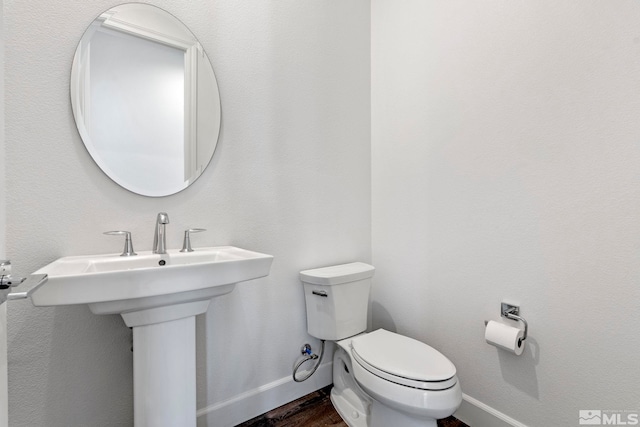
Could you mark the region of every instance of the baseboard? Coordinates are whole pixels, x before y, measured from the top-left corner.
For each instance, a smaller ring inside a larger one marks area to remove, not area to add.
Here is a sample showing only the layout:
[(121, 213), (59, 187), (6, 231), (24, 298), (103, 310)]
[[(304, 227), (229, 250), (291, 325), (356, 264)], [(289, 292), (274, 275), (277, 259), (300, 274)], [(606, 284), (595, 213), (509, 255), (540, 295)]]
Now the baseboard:
[(463, 393), (463, 401), (461, 406), (453, 416), (467, 424), (471, 427), (527, 427), (527, 426), (491, 407), (481, 402), (474, 398)]
[(198, 410), (197, 415), (197, 427), (232, 427), (285, 404), (326, 386), (332, 383), (332, 362), (328, 362), (321, 365), (315, 373), (306, 381), (299, 383), (295, 382), (290, 375), (228, 399)]

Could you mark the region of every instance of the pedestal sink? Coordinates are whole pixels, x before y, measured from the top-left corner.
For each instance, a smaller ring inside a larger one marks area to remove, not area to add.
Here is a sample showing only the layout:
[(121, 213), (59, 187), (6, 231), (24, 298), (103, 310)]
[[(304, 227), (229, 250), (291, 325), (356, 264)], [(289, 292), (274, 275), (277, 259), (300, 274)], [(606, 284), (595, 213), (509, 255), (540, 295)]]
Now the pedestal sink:
[(228, 246), (197, 249), (193, 252), (168, 251), (162, 255), (143, 252), (131, 257), (122, 257), (117, 254), (63, 257), (40, 269), (33, 274), (48, 274), (49, 281), (31, 295), (34, 306), (47, 306), (87, 304), (94, 314), (121, 314), (126, 324), (133, 328), (134, 352), (134, 409), (135, 427), (196, 426), (195, 343), (195, 315), (205, 313), (212, 298), (232, 292), (236, 283), (269, 275), (273, 256)]

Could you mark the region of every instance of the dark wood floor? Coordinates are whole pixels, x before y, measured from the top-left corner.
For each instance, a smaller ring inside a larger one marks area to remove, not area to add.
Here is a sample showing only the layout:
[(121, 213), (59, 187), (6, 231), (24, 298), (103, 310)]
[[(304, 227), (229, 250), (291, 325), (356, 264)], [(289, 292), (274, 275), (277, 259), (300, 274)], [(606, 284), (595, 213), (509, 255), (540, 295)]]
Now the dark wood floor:
[[(243, 423), (236, 427), (296, 427), (300, 426), (309, 427), (347, 427), (347, 426), (332, 406), (330, 399), (330, 391), (332, 386), (329, 386), (273, 410), (267, 413)], [(453, 417), (442, 420), (438, 420), (438, 427), (470, 427)]]

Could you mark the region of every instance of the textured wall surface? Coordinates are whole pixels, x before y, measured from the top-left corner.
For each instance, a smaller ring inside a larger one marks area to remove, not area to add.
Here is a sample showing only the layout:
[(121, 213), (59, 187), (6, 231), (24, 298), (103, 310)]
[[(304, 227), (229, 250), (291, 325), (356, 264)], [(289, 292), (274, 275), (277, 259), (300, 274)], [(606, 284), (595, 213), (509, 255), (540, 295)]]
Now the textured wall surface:
[[(101, 234), (105, 230), (124, 229), (132, 231), (137, 251), (150, 250), (155, 217), (160, 210), (169, 213), (168, 247), (181, 247), (182, 231), (190, 226), (209, 229), (191, 239), (195, 246), (234, 245), (275, 255), (270, 277), (238, 285), (235, 291), (214, 301), (206, 315), (198, 318), (198, 408), (210, 405), (287, 376), (303, 342), (318, 343), (306, 335), (304, 297), (297, 273), (303, 269), (356, 260), (370, 261), (370, 33), (369, 2), (361, 0), (335, 2), (315, 1), (153, 1), (182, 20), (198, 37), (213, 62), (222, 98), (222, 130), (212, 164), (195, 184), (178, 195), (154, 199), (134, 195), (114, 184), (92, 162), (75, 129), (68, 93), (71, 59), (84, 29), (98, 14), (117, 3), (110, 1), (5, 1), (6, 47), (6, 82), (7, 250), (23, 271), (33, 271), (61, 256), (121, 251), (121, 241)], [(9, 310), (10, 418), (12, 426), (111, 426), (132, 424), (132, 376), (131, 333), (119, 316), (95, 316), (85, 307), (35, 308), (28, 301), (12, 304)]]
[[(4, 110), (4, 67), (5, 33), (4, 24), (0, 28), (0, 75), (1, 79), (0, 84), (0, 259), (4, 259), (5, 255), (5, 224), (6, 220), (5, 195), (5, 154)], [(3, 22), (3, 16), (4, 2), (0, 0), (0, 18)]]
[[(117, 252), (122, 244), (100, 233), (112, 229), (131, 229), (137, 250), (150, 250), (154, 216), (162, 209), (170, 214), (168, 246), (179, 247), (184, 227), (206, 227), (209, 231), (194, 237), (194, 246), (231, 244), (276, 255), (270, 277), (242, 284), (233, 293), (215, 300), (206, 316), (198, 318), (198, 408), (212, 405), (287, 376), (301, 343), (307, 340), (303, 296), (297, 273), (301, 269), (355, 260), (370, 260), (372, 246), (377, 270), (373, 294), (373, 323), (424, 340), (446, 354), (458, 367), (464, 393), (530, 426), (577, 425), (578, 409), (639, 409), (639, 325), (640, 179), (640, 8), (636, 1), (581, 1), (493, 2), (373, 1), (370, 21), (368, 1), (152, 2), (173, 13), (192, 29), (212, 59), (220, 87), (224, 115), (220, 140), (212, 165), (192, 187), (174, 197), (151, 199), (131, 194), (111, 182), (91, 161), (76, 132), (68, 98), (69, 69), (75, 46), (89, 22), (113, 1), (5, 1), (6, 51), (5, 153), (7, 214), (7, 252), (22, 271), (32, 271), (62, 255)], [(93, 316), (86, 307), (35, 308), (25, 301), (9, 306), (10, 417), (12, 426), (130, 426), (132, 419), (130, 332), (118, 316)], [(519, 303), (532, 328), (525, 354), (517, 359), (483, 343), (483, 319), (497, 319), (500, 300)]]
[[(6, 259), (5, 244), (5, 196), (6, 192), (5, 188), (5, 158), (4, 149), (5, 145), (4, 132), (4, 43), (5, 37), (4, 24), (0, 28), (0, 259)], [(7, 358), (7, 330), (6, 321), (7, 315), (6, 304), (0, 308), (0, 427), (6, 427), (8, 424), (8, 381)], [(4, 3), (0, 0), (0, 21), (2, 21)]]
[[(372, 5), (372, 69), (373, 259), (377, 269), (373, 293), (374, 325), (391, 328), (426, 341), (446, 354), (457, 366), (465, 393), (531, 427), (578, 425), (578, 409), (639, 410), (640, 296), (640, 31), (640, 4), (636, 1), (537, 1), (533, 2), (407, 1), (373, 0)], [(525, 354), (516, 358), (484, 343), (483, 319), (498, 319), (501, 300), (519, 303), (532, 331)]]

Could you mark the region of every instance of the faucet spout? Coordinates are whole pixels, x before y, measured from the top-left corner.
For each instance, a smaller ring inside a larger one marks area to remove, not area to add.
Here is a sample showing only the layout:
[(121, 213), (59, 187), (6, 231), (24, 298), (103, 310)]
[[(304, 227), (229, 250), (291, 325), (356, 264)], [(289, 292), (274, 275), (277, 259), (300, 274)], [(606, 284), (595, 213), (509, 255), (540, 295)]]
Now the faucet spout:
[(158, 213), (155, 228), (153, 247), (152, 252), (156, 254), (166, 254), (166, 239), (165, 226), (169, 223), (169, 219), (168, 214), (164, 212)]

